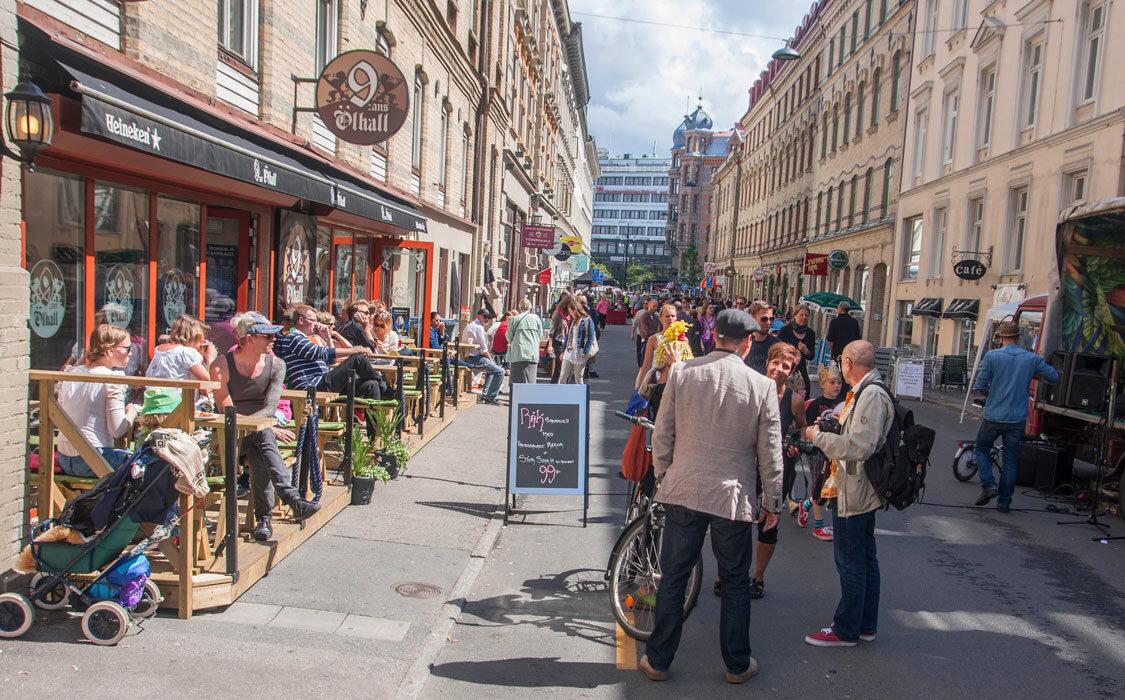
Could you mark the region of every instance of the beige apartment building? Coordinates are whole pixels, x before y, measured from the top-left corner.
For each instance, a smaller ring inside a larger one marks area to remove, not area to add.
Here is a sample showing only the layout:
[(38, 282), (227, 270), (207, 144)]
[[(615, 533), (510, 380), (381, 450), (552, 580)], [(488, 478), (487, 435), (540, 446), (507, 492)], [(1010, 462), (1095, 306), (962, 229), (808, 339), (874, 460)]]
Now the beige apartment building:
[[(57, 134), (32, 173), (12, 166), (3, 169), (0, 234), (12, 240), (3, 289), (15, 295), (0, 327), (12, 363), (9, 419), (20, 426), (4, 433), (0, 455), (12, 453), (0, 475), (0, 566), (13, 552), (27, 514), (23, 440), (27, 368), (58, 370), (102, 318), (130, 331), (141, 371), (159, 334), (184, 312), (215, 323), (248, 308), (279, 317), (296, 302), (338, 312), (352, 300), (378, 298), (414, 319), (414, 332), (426, 339), (430, 310), (455, 318), (479, 302), (482, 283), (511, 260), (503, 276), (522, 296), (543, 294), (527, 282), (545, 256), (519, 247), (521, 222), (559, 223), (589, 240), (592, 167), (584, 113), (588, 92), (579, 25), (571, 23), (566, 0), (424, 0), (195, 0), (132, 2), (109, 0), (30, 0), (0, 3), (4, 80), (15, 84), (16, 57), (53, 102)], [(402, 127), (374, 146), (321, 121), (314, 98), (322, 71), (329, 89), (347, 84), (355, 96), (395, 92)], [(21, 260), (14, 251), (20, 217), (25, 231)]]
[[(993, 304), (995, 289), (1018, 290), (1016, 298), (1048, 292), (1050, 268), (1055, 265), (1055, 227), (1060, 211), (1076, 203), (1122, 195), (1125, 82), (1113, 78), (1112, 67), (1125, 61), (1125, 46), (1111, 38), (1125, 36), (1125, 16), (1119, 3), (1104, 0), (1007, 2), (978, 0), (922, 0), (919, 5), (906, 116), (905, 165), (899, 198), (892, 294), (893, 319), (886, 337), (887, 344), (919, 347), (927, 356), (966, 352), (983, 341), (976, 320)], [(977, 282), (954, 277), (954, 262), (966, 259), (980, 260), (988, 270)]]

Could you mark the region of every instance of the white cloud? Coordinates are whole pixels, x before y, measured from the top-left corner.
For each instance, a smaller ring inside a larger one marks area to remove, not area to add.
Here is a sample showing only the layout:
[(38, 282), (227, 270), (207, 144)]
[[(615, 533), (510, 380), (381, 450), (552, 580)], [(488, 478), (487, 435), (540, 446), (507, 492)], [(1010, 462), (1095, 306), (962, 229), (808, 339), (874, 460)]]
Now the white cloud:
[(803, 2), (748, 0), (571, 0), (570, 6), (574, 21), (581, 22), (592, 97), (587, 109), (589, 128), (599, 145), (616, 154), (653, 152), (668, 154), (673, 130), (681, 122), (686, 107), (692, 110), (700, 93), (717, 129), (731, 127), (747, 107), (747, 91), (781, 42), (774, 39), (760, 39), (617, 21), (586, 16), (581, 12), (774, 36), (789, 36), (808, 8)]

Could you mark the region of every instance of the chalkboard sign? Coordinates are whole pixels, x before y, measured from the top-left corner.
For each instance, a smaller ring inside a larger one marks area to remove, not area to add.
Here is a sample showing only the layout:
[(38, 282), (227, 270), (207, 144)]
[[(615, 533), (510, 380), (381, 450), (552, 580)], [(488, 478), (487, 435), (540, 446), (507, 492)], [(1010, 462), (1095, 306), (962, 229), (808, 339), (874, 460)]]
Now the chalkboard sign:
[[(583, 522), (585, 526), (588, 497), (588, 408), (589, 394), (587, 385), (513, 384), (510, 407), (507, 494), (575, 495), (584, 497)], [(512, 508), (506, 506), (505, 521)]]

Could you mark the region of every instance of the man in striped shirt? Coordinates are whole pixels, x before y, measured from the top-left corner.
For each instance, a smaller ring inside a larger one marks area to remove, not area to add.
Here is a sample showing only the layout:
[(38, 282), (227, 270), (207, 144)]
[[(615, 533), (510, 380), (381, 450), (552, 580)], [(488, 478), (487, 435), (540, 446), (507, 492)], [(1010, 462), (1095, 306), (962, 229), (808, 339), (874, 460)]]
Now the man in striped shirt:
[[(305, 389), (315, 386), (317, 390), (338, 393), (345, 393), (348, 373), (355, 370), (357, 377), (356, 396), (377, 399), (381, 398), (386, 383), (381, 374), (371, 368), (369, 357), (374, 353), (367, 347), (333, 348), (329, 328), (317, 322), (314, 308), (302, 304), (295, 307), (291, 314), (292, 327), (288, 333), (276, 339), (273, 353), (286, 363), (286, 386), (291, 389)], [(318, 345), (309, 339), (309, 335), (318, 335), (325, 339), (326, 345)]]

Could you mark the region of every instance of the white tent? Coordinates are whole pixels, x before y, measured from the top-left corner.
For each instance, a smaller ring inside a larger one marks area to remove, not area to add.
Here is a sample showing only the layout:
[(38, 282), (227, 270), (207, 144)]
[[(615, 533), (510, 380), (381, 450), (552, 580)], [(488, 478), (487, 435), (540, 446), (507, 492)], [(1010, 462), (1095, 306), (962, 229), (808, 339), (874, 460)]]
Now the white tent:
[(984, 327), (970, 376), (960, 416), (959, 423), (963, 423), (964, 417), (975, 380), (984, 352), (990, 341), (993, 327), (999, 323), (1013, 318), (1022, 301), (997, 305), (986, 311), (984, 317)]

